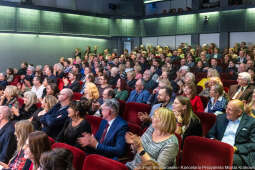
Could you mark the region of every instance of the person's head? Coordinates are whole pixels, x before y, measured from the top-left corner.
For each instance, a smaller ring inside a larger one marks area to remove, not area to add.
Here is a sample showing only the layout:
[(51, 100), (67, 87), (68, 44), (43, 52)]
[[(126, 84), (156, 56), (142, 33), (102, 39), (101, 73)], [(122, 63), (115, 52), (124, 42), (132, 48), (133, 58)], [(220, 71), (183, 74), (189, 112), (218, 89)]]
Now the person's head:
[(4, 81), (6, 79), (4, 73), (0, 73), (0, 81)]
[(73, 156), (72, 152), (66, 149), (62, 148), (56, 148), (51, 151), (45, 152), (41, 155), (40, 162), (40, 170), (73, 170), (72, 164)]
[(16, 137), (17, 141), (17, 150), (20, 151), (23, 147), (25, 145), (26, 139), (27, 139), (29, 134), (34, 131), (34, 130), (33, 126), (31, 122), (27, 120), (22, 120), (15, 123), (15, 133), (14, 133)]
[(184, 76), (188, 71), (189, 73), (189, 67), (187, 66), (181, 66), (179, 70), (180, 76)]
[(246, 86), (250, 83), (251, 79), (251, 75), (247, 72), (241, 72), (243, 73), (239, 73), (238, 76), (237, 81), (239, 86), (245, 87)]
[(3, 121), (9, 121), (10, 120), (12, 115), (10, 110), (8, 106), (0, 106), (0, 123)]
[(199, 68), (202, 68), (203, 66), (203, 62), (200, 60), (198, 61), (196, 66)]
[(189, 98), (192, 99), (197, 95), (197, 88), (195, 84), (193, 83), (185, 83), (184, 87), (183, 88), (184, 95)]
[(152, 118), (152, 127), (155, 129), (157, 129), (164, 133), (173, 134), (175, 132), (176, 128), (176, 119), (174, 114), (173, 111), (172, 111), (167, 108), (162, 107), (158, 109), (154, 112), (154, 114)]
[(49, 142), (48, 135), (44, 132), (40, 131), (37, 131), (30, 133), (26, 141), (26, 143), (24, 147), (24, 157), (27, 159), (33, 160), (32, 161), (35, 168), (38, 168), (40, 164), (39, 161), (42, 153), (46, 152), (51, 150), (51, 147)]
[(52, 107), (53, 109), (53, 106), (57, 104), (57, 98), (55, 96), (51, 95), (46, 95), (43, 100), (42, 103), (42, 108), (47, 111), (49, 111)]
[(97, 87), (94, 83), (88, 82), (86, 82), (86, 85), (84, 91), (84, 96), (89, 99), (92, 100), (97, 100), (99, 97), (99, 92)]
[(103, 99), (105, 102), (105, 100), (114, 98), (115, 94), (114, 90), (111, 88), (108, 88), (104, 89), (104, 90), (102, 94)]
[(186, 65), (186, 59), (184, 58), (182, 58), (180, 62), (181, 67), (182, 66)]
[(216, 67), (217, 65), (217, 59), (213, 58), (211, 60), (211, 65), (212, 67)]
[(89, 99), (83, 97), (80, 101), (73, 101), (71, 102), (67, 111), (68, 111), (68, 117), (70, 117), (72, 119), (84, 118), (86, 114), (87, 114), (90, 109), (91, 104), (90, 100), (87, 100)]
[(192, 106), (190, 102), (190, 99), (186, 97), (182, 96), (177, 96), (174, 101), (173, 106), (172, 104), (173, 110), (173, 111), (180, 112), (182, 115), (183, 119), (183, 123), (184, 125), (188, 125), (190, 121), (191, 117), (193, 113)]
[(72, 71), (68, 73), (68, 79), (72, 82), (76, 80), (77, 76), (78, 75), (74, 72)]
[(218, 84), (222, 86), (223, 86), (223, 84), (220, 78), (218, 77), (210, 77), (208, 80), (208, 86), (210, 87), (214, 85)]
[(135, 90), (138, 92), (141, 92), (144, 88), (144, 80), (140, 79), (139, 78), (136, 82), (135, 86)]
[(209, 68), (207, 74), (207, 78), (214, 77), (219, 77), (219, 74), (217, 70), (215, 69)]
[(111, 120), (117, 116), (119, 112), (119, 102), (117, 100), (113, 99), (109, 99), (109, 100), (104, 101), (103, 105), (101, 107), (101, 111), (103, 119), (108, 120), (108, 121)]
[(139, 65), (135, 65), (134, 67), (135, 73), (138, 73), (136, 74), (141, 73), (142, 69), (143, 68)]
[(57, 72), (63, 72), (64, 70), (64, 66), (60, 63), (56, 63), (54, 66), (54, 70)]
[(254, 80), (255, 74), (255, 70), (254, 72), (255, 68), (253, 67), (248, 69), (248, 73), (251, 75), (251, 79)]
[(29, 65), (27, 68), (26, 74), (28, 75), (32, 75), (34, 73), (35, 69), (34, 67)]
[(191, 72), (187, 72), (184, 77), (184, 82), (187, 83), (194, 83), (195, 81), (195, 75)]
[(127, 74), (127, 80), (130, 81), (134, 79), (135, 77), (135, 73), (132, 69), (132, 71), (128, 71)]
[(211, 86), (210, 89), (210, 97), (216, 98), (216, 99), (223, 95), (224, 89), (222, 85), (218, 84)]
[(78, 74), (80, 71), (80, 65), (79, 64), (75, 64), (73, 65), (72, 66), (72, 72), (75, 72), (73, 73)]
[(36, 93), (35, 93), (31, 91), (28, 91), (24, 93), (24, 97), (23, 98), (25, 106), (25, 110), (27, 110), (33, 106), (33, 105), (37, 103), (37, 98)]
[(41, 86), (42, 82), (43, 81), (41, 77), (37, 76), (36, 75), (33, 79), (33, 85), (36, 86)]
[(105, 85), (108, 84), (109, 78), (110, 77), (106, 74), (103, 74), (100, 78), (99, 80), (101, 81), (99, 82), (101, 85)]
[(51, 66), (49, 66), (45, 68), (45, 73), (47, 76), (51, 76), (53, 73), (53, 67)]
[(239, 56), (242, 57), (244, 57), (245, 53), (244, 50), (240, 50), (239, 52)]
[(148, 69), (144, 71), (143, 76), (144, 81), (149, 81), (151, 78), (151, 71)]
[(73, 94), (73, 91), (72, 90), (68, 88), (65, 88), (61, 90), (58, 96), (58, 99), (60, 103), (62, 102), (69, 101), (70, 102), (72, 98)]
[(18, 88), (17, 87), (12, 85), (8, 85), (7, 87), (6, 85), (6, 88), (4, 92), (4, 95), (7, 97), (14, 98), (12, 97), (17, 97), (18, 95)]
[(247, 63), (247, 67), (249, 68), (253, 68), (254, 66), (254, 61), (252, 60), (248, 60)]
[(30, 76), (25, 76), (24, 79), (24, 83), (27, 87), (31, 87), (32, 86), (33, 78)]
[(116, 85), (116, 88), (118, 88), (122, 91), (125, 90), (126, 86), (127, 86), (126, 81), (127, 80), (123, 79), (119, 78)]
[(95, 80), (95, 78), (93, 74), (93, 73), (89, 73), (86, 77), (86, 82), (92, 82), (92, 84)]
[(167, 71), (163, 71), (161, 75), (162, 80), (163, 79), (167, 79), (168, 81), (168, 72)]
[(231, 100), (228, 104), (226, 110), (226, 118), (229, 120), (234, 121), (238, 119), (242, 114), (244, 110), (244, 103), (242, 101), (235, 99), (236, 100)]
[(118, 67), (112, 67), (111, 70), (111, 77), (116, 77), (118, 75), (119, 71)]
[(247, 65), (245, 63), (241, 63), (238, 68), (238, 72), (240, 73), (248, 71), (247, 70)]
[(7, 68), (6, 73), (8, 75), (13, 75), (14, 73), (14, 72), (13, 68)]
[(51, 95), (56, 96), (58, 92), (58, 87), (56, 83), (49, 83), (46, 87), (46, 93), (47, 95)]
[(168, 87), (164, 87), (160, 89), (159, 88), (157, 99), (158, 101), (164, 103), (168, 103), (170, 101), (172, 94), (172, 88)]

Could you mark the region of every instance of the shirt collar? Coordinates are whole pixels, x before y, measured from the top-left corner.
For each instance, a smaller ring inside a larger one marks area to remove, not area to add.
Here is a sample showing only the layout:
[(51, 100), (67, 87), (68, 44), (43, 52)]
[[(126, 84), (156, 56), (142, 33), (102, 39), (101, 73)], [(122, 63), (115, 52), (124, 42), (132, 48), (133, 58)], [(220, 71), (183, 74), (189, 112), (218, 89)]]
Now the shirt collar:
[(113, 119), (109, 121), (108, 120), (109, 127), (110, 127), (116, 118)]
[[(223, 100), (223, 96), (221, 96), (217, 99), (216, 103), (218, 101), (222, 101)], [(214, 97), (212, 97), (211, 100), (212, 103), (214, 101)]]
[(235, 123), (240, 123), (241, 120), (243, 116), (243, 113), (239, 118), (234, 121), (229, 121)]

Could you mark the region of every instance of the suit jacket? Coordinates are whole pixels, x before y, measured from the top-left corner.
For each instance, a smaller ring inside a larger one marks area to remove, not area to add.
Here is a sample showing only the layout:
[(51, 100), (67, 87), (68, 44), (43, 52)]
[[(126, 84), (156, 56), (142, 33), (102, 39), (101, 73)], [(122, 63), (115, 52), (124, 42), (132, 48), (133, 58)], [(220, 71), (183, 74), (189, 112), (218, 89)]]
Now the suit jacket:
[(136, 91), (137, 90), (132, 90), (128, 99), (127, 102), (131, 102), (142, 103), (147, 103), (148, 99), (149, 99), (150, 95), (149, 91), (145, 90), (144, 90), (138, 94)]
[[(243, 93), (239, 99), (240, 100), (245, 100), (249, 103), (251, 100), (254, 87), (255, 86), (249, 85), (248, 86)], [(230, 99), (232, 99), (232, 98), (238, 90), (240, 86), (238, 85), (231, 85), (229, 90), (229, 94), (228, 92)]]
[(107, 124), (107, 122), (106, 120), (102, 120), (100, 124), (99, 128), (95, 136), (95, 137), (99, 143), (96, 149), (96, 153), (100, 154), (107, 157), (116, 159), (117, 158), (122, 156), (125, 152), (126, 148), (125, 135), (128, 129), (128, 126), (125, 120), (124, 120), (119, 116), (118, 115), (110, 127), (102, 143), (99, 142), (101, 138), (105, 128)]
[[(241, 120), (235, 136), (235, 141), (234, 146), (238, 147), (237, 148), (237, 152), (234, 154), (238, 154), (248, 166), (254, 166), (255, 164), (255, 119), (249, 116), (245, 113), (243, 113), (243, 116)], [(227, 126), (229, 121), (226, 117), (226, 114), (221, 114), (217, 116), (216, 122), (213, 127), (212, 127), (208, 133), (208, 137), (217, 139), (221, 141), (224, 135)]]

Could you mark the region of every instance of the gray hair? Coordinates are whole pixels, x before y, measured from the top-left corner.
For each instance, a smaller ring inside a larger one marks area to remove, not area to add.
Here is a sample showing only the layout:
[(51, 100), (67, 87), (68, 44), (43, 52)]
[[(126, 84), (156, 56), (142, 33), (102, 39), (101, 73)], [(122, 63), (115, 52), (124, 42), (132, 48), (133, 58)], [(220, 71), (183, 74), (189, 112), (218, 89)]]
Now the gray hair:
[(251, 75), (247, 72), (241, 72), (243, 73), (239, 73), (238, 76), (242, 77), (241, 78), (246, 80), (248, 84), (249, 82), (250, 84), (251, 79)]
[(104, 104), (105, 106), (109, 107), (112, 111), (113, 112), (116, 114), (120, 113), (119, 112), (119, 102), (115, 99), (109, 99), (105, 101)]
[(66, 95), (66, 97), (67, 95), (69, 99), (71, 99), (73, 95), (73, 91), (69, 88), (65, 88), (60, 91), (64, 91)]
[(4, 119), (9, 120), (11, 119), (12, 115), (11, 111), (8, 106), (0, 106), (1, 109), (0, 110), (3, 112), (1, 113), (0, 114), (3, 114)]

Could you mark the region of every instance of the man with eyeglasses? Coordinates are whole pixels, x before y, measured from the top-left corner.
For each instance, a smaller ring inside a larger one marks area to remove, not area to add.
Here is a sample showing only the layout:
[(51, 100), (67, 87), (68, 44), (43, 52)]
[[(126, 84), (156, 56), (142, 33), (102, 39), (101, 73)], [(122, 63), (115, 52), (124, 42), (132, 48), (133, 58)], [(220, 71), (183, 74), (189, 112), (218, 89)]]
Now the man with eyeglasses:
[(226, 110), (226, 114), (221, 114), (217, 116), (216, 122), (209, 132), (207, 136), (208, 138), (220, 140), (222, 142), (227, 143), (233, 146), (234, 150), (234, 156), (233, 165), (242, 168), (242, 166), (255, 166), (255, 119), (247, 115), (244, 111), (244, 103), (241, 101), (236, 99), (230, 101), (227, 106)]
[(44, 115), (40, 117), (40, 121), (43, 127), (42, 130), (47, 133), (50, 137), (55, 138), (56, 138), (58, 134), (62, 128), (66, 119), (67, 119), (68, 115), (68, 114), (67, 110), (71, 101), (73, 95), (73, 91), (72, 90), (68, 88), (65, 88), (61, 90), (58, 96), (58, 100), (59, 102), (50, 110)]
[(124, 120), (118, 115), (119, 111), (119, 104), (117, 100), (113, 99), (108, 99), (110, 100), (105, 101), (101, 108), (103, 119), (100, 124), (99, 128), (95, 136), (92, 135), (88, 133), (83, 133), (83, 136), (78, 139), (78, 140), (82, 147), (84, 147), (88, 146), (93, 148), (95, 153), (117, 160), (120, 157), (125, 153), (126, 145), (125, 138), (125, 134), (128, 130), (128, 126), (125, 120)]

